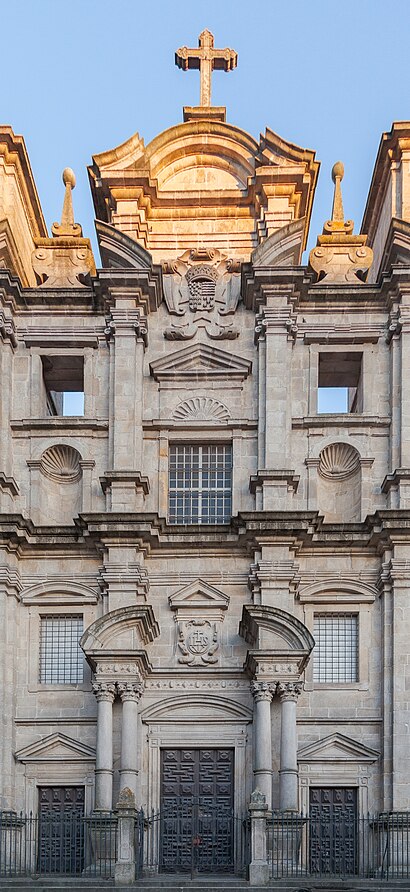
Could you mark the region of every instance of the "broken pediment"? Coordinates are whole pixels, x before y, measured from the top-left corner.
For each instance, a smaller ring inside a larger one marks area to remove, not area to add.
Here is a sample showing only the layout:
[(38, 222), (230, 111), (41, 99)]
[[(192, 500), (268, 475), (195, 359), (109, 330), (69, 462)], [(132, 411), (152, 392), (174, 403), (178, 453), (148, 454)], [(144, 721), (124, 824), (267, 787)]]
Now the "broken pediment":
[(303, 250), (303, 243), (305, 227), (305, 217), (290, 223), (274, 232), (267, 238), (253, 251), (251, 259), (253, 267), (290, 266), (296, 266), (300, 264)]
[(23, 763), (30, 762), (48, 762), (52, 761), (65, 762), (76, 762), (93, 761), (95, 758), (95, 750), (88, 746), (59, 732), (50, 735), (23, 748), (15, 753), (16, 760)]
[(132, 268), (133, 269), (151, 269), (152, 265), (152, 258), (148, 251), (137, 242), (113, 226), (103, 221), (95, 220), (95, 226), (103, 267), (122, 269)]
[(338, 762), (376, 762), (380, 755), (379, 752), (366, 746), (360, 742), (354, 739), (338, 733), (334, 733), (320, 740), (301, 748), (298, 753), (298, 762), (329, 762), (333, 763)]
[(153, 378), (158, 381), (187, 380), (192, 384), (197, 381), (202, 384), (204, 380), (214, 379), (218, 380), (241, 381), (245, 380), (252, 371), (252, 362), (239, 356), (205, 344), (196, 344), (168, 354), (150, 363), (150, 371)]
[(95, 654), (100, 655), (102, 651), (108, 652), (119, 651), (129, 648), (136, 649), (135, 640), (138, 646), (143, 646), (153, 641), (159, 634), (159, 628), (152, 607), (146, 604), (134, 605), (112, 611), (103, 616), (90, 625), (81, 638), (80, 645), (88, 657)]
[(404, 266), (410, 266), (410, 222), (396, 218), (392, 218), (379, 268), (377, 272), (377, 276), (384, 271), (389, 271), (390, 267), (395, 265)]
[(300, 651), (309, 654), (315, 643), (313, 637), (305, 625), (294, 616), (278, 608), (265, 605), (244, 605), (240, 627), (240, 634), (250, 644), (265, 650), (271, 649), (280, 652)]

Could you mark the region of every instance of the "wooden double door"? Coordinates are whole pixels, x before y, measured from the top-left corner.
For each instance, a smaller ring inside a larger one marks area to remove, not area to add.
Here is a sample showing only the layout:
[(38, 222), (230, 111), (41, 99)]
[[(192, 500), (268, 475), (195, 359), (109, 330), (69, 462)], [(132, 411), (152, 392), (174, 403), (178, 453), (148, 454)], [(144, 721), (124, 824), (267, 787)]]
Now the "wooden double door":
[(358, 859), (357, 788), (344, 787), (319, 787), (310, 789), (309, 841), (310, 873), (344, 876), (357, 874)]
[(84, 860), (84, 814), (85, 792), (84, 786), (52, 786), (39, 788), (38, 839), (38, 869), (40, 874), (56, 874), (77, 875), (82, 872)]
[(160, 869), (165, 872), (171, 871), (178, 872), (190, 871), (203, 873), (232, 872), (234, 867), (234, 825), (233, 802), (234, 750), (230, 749), (193, 748), (189, 749), (163, 749), (161, 756), (161, 797), (160, 818), (161, 822)]

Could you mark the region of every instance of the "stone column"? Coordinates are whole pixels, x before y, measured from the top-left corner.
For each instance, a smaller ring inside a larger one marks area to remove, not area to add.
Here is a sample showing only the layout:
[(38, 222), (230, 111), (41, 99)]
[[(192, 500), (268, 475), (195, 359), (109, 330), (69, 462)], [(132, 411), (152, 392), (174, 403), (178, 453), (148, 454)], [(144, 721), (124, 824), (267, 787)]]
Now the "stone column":
[(92, 685), (97, 701), (97, 734), (95, 780), (95, 811), (111, 811), (112, 805), (113, 761), (113, 740), (112, 735), (113, 727), (112, 710), (115, 694), (115, 683), (97, 682)]
[(266, 682), (256, 681), (251, 683), (251, 689), (254, 699), (254, 767), (255, 787), (264, 795), (268, 810), (272, 808), (272, 763), (271, 720), (271, 707), (272, 693), (271, 686)]
[(279, 772), (280, 780), (280, 810), (287, 811), (298, 811), (298, 783), (296, 705), (298, 697), (302, 689), (302, 683), (280, 682), (277, 686), (281, 706), (280, 766)]
[(121, 756), (120, 779), (120, 791), (127, 789), (131, 791), (135, 800), (138, 769), (137, 727), (138, 719), (138, 703), (141, 697), (143, 690), (143, 685), (139, 683), (127, 682), (117, 684), (117, 689), (122, 702)]

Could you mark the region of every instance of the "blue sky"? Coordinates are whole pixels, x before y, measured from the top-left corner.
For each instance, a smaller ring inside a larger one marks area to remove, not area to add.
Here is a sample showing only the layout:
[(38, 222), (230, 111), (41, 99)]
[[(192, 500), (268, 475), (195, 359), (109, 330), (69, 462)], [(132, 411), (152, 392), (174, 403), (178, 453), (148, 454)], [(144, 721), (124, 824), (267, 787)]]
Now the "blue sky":
[(84, 234), (94, 238), (93, 211), (86, 170), (93, 154), (114, 147), (137, 131), (147, 142), (162, 130), (182, 120), (182, 106), (199, 104), (199, 73), (179, 71), (174, 64), (174, 51), (183, 44), (195, 46), (201, 29), (211, 29), (218, 47), (230, 46), (238, 51), (238, 68), (230, 74), (216, 72), (213, 79), (213, 102), (227, 107), (227, 119), (256, 136), (268, 126), (284, 138), (315, 150), (322, 163), (311, 228), (310, 248), (330, 213), (332, 197), (331, 166), (339, 158), (346, 164), (343, 191), (346, 218), (353, 218), (359, 231), (374, 162), (382, 131), (389, 130), (393, 120), (410, 120), (409, 60), (410, 0), (358, 0), (341, 3), (313, 0), (249, 2), (168, 0), (110, 0), (21, 0), (13, 6), (2, 1), (2, 59), (3, 81), (0, 121), (24, 136), (48, 227), (60, 217), (63, 195), (62, 168), (72, 166), (78, 178), (74, 198), (76, 220), (83, 225)]

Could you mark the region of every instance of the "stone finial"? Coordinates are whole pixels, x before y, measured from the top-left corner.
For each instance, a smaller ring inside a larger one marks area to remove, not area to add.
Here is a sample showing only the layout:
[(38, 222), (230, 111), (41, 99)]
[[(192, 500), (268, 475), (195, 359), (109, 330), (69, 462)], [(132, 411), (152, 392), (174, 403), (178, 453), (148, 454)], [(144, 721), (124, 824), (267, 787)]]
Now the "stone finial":
[(52, 238), (40, 238), (35, 240), (36, 248), (32, 255), (32, 263), (39, 287), (54, 288), (85, 287), (84, 280), (91, 275), (95, 275), (95, 265), (90, 240), (83, 237), (81, 225), (74, 222), (74, 215), (72, 197), (72, 191), (75, 187), (76, 181), (75, 175), (71, 168), (65, 168), (62, 175), (65, 191), (61, 218), (61, 222), (52, 224)]
[(55, 223), (52, 226), (52, 230), (53, 236), (61, 236), (82, 237), (82, 228), (80, 224), (74, 222), (74, 215), (72, 197), (72, 191), (75, 187), (76, 183), (75, 175), (72, 169), (67, 167), (62, 174), (62, 179), (65, 186), (65, 192), (61, 220), (61, 224)]
[(135, 796), (132, 790), (129, 787), (125, 787), (120, 790), (119, 798), (118, 799), (117, 808), (135, 808)]
[(338, 160), (332, 168), (332, 179), (335, 185), (331, 219), (324, 224), (323, 234), (318, 237), (316, 247), (311, 250), (309, 257), (309, 264), (317, 276), (317, 282), (323, 281), (327, 284), (338, 283), (364, 283), (373, 259), (373, 251), (366, 245), (367, 235), (353, 235), (353, 220), (344, 220), (344, 214), (341, 185), (344, 174), (344, 164)]

